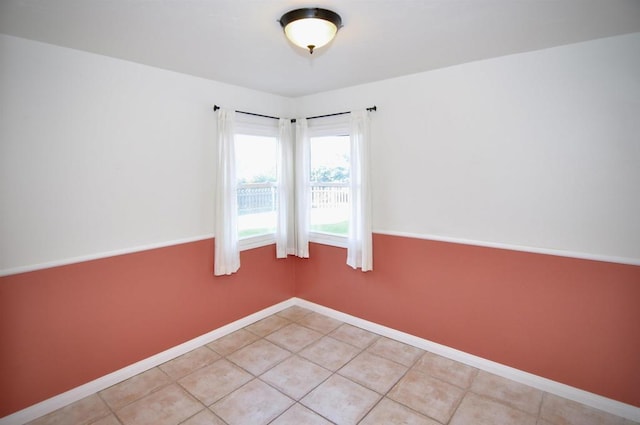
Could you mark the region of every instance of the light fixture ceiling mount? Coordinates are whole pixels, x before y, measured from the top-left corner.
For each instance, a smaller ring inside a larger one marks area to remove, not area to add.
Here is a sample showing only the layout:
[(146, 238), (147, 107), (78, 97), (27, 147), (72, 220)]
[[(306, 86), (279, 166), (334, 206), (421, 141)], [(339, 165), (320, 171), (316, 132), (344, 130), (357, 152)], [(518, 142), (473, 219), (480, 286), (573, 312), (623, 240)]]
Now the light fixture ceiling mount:
[(314, 50), (327, 44), (332, 40), (337, 32), (342, 26), (342, 19), (338, 14), (330, 10), (318, 8), (303, 8), (293, 10), (286, 13), (281, 17), (279, 22), (284, 30), (286, 37), (295, 45), (308, 49), (311, 55)]

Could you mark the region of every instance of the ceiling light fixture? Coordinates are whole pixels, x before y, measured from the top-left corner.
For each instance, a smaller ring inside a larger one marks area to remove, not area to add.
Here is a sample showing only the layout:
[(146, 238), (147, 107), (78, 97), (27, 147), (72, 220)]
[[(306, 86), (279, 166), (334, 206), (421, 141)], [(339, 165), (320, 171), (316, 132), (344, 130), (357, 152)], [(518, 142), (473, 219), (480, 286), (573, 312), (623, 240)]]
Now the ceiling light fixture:
[(340, 16), (336, 13), (329, 10), (318, 8), (303, 8), (290, 11), (284, 14), (279, 21), (284, 30), (287, 38), (295, 45), (308, 49), (311, 55), (314, 50), (327, 44), (332, 40), (337, 32), (342, 26), (342, 21)]

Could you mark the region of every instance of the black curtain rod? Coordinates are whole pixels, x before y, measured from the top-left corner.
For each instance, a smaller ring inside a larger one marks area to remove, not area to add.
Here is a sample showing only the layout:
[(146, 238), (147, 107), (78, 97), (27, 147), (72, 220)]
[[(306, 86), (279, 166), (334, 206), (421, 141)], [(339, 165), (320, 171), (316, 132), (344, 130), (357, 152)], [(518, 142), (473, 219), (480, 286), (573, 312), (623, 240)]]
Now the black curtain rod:
[[(344, 112), (339, 112), (330, 114), (320, 115), (308, 117), (306, 118), (307, 120), (314, 119), (329, 117), (333, 116), (337, 116), (351, 113), (350, 111), (346, 111)], [(366, 110), (370, 112), (378, 110), (377, 109), (377, 108), (374, 104), (374, 106), (366, 108)], [(291, 119), (291, 122), (294, 123), (296, 122), (296, 119)]]
[[(260, 117), (279, 120), (279, 117), (277, 117), (266, 115), (255, 113), (237, 110), (234, 112), (248, 115)], [(214, 112), (220, 109), (221, 108), (217, 105), (213, 105), (215, 106), (213, 108)]]
[[(280, 118), (278, 117), (243, 111), (237, 110), (234, 112), (238, 113), (254, 116), (278, 120)], [(306, 120), (342, 115), (352, 113), (348, 111), (344, 111), (346, 112), (341, 112), (329, 114), (315, 116), (307, 117)], [(374, 104), (374, 106), (366, 108), (368, 112), (377, 111), (377, 108)], [(214, 105), (213, 110), (216, 111), (220, 109), (219, 105)], [(291, 123), (296, 123), (296, 119), (291, 119)]]

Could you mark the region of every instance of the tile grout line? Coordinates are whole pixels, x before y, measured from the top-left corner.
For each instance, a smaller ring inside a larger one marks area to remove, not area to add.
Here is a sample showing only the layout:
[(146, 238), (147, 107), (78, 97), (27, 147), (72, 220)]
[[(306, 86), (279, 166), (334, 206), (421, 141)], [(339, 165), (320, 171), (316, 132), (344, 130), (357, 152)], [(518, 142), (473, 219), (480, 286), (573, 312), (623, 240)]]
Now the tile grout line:
[[(395, 400), (387, 396), (404, 378), (413, 368), (421, 358), (425, 356), (426, 350), (419, 349), (424, 352), (414, 360), (411, 365), (408, 366), (391, 359), (369, 352), (369, 354), (392, 362), (407, 368), (400, 377), (399, 377), (371, 408), (367, 412), (358, 422), (359, 423), (363, 421), (385, 398), (400, 405), (406, 408), (420, 416), (435, 420), (429, 416), (417, 411), (401, 402)], [(382, 338), (387, 338), (381, 335), (375, 334), (379, 336), (362, 351), (363, 352), (368, 351), (374, 344)]]
[[(403, 374), (391, 387), (385, 394), (382, 399), (387, 398), (392, 401), (401, 405), (420, 416), (425, 417), (436, 422), (441, 423), (437, 419), (418, 411), (402, 402), (387, 396), (391, 391), (399, 385), (399, 384), (413, 368), (421, 358), (425, 356), (427, 350), (422, 350), (423, 352), (413, 363), (411, 366), (407, 367), (407, 370)], [(423, 373), (418, 371), (414, 371), (418, 373)]]
[[(226, 358), (224, 356), (209, 347), (207, 343), (197, 348), (173, 359), (156, 366), (146, 371), (136, 375), (95, 393), (99, 396), (119, 423), (122, 424), (118, 412), (125, 408), (170, 386), (174, 385), (187, 394), (191, 398), (195, 400), (202, 408), (188, 418), (184, 419), (181, 423), (187, 420), (205, 410), (210, 410), (209, 407), (200, 400), (179, 382), (181, 380), (192, 374), (197, 372), (215, 363), (220, 360)], [(113, 407), (106, 401), (101, 393), (109, 389), (125, 382), (128, 380), (141, 375), (154, 369), (156, 369), (168, 378), (167, 382), (145, 394), (123, 405), (117, 409)], [(219, 356), (216, 360), (202, 365), (191, 370), (187, 374), (174, 377), (170, 375), (162, 369), (162, 366), (187, 354), (195, 350), (202, 348), (206, 349)]]
[[(340, 376), (352, 382), (349, 378), (345, 377), (338, 372), (357, 357), (368, 349), (381, 337), (379, 335), (363, 348), (355, 346), (331, 336), (337, 329), (344, 325), (348, 325), (346, 322), (335, 319), (339, 322), (338, 326), (326, 332), (318, 330), (300, 322), (303, 318), (313, 314), (320, 314), (312, 311), (293, 322), (298, 325), (319, 333), (321, 333), (321, 337), (306, 345), (295, 352), (289, 358), (296, 356), (317, 366), (325, 370), (330, 373), (327, 377), (320, 382), (297, 399), (294, 399), (294, 404), (268, 423), (276, 422), (277, 418), (283, 415), (290, 409), (297, 404), (310, 411), (322, 418), (333, 424), (334, 422), (320, 413), (302, 403), (302, 400), (316, 389), (335, 376)], [(338, 369), (334, 371), (323, 366), (308, 358), (300, 356), (300, 352), (324, 338), (331, 338), (337, 342), (344, 343), (358, 350), (357, 354)], [(383, 396), (376, 402), (372, 408), (368, 410), (359, 422), (364, 419), (373, 408), (382, 400)], [(275, 365), (263, 373), (260, 377), (277, 366)], [(266, 384), (272, 386), (267, 381)], [(321, 316), (328, 317), (326, 315)], [(373, 333), (371, 334), (378, 335)]]
[[(482, 370), (476, 367), (476, 373), (471, 383), (467, 389), (463, 398), (467, 396), (467, 394), (471, 394), (503, 405), (532, 417), (536, 418), (536, 421), (540, 420), (541, 408), (543, 402), (543, 398), (546, 392), (523, 384), (519, 384), (526, 387), (539, 391), (541, 396), (536, 408), (536, 413), (532, 413), (519, 407), (512, 404), (507, 403), (500, 398), (474, 391), (473, 389), (473, 385), (480, 374)], [(497, 376), (488, 372), (484, 372), (492, 375)], [(516, 382), (517, 381), (508, 380), (512, 382)]]
[(473, 369), (475, 369), (475, 373), (472, 380), (471, 381), (468, 386), (469, 387), (464, 388), (464, 392), (463, 393), (452, 412), (451, 416), (449, 418), (446, 423), (446, 425), (450, 424), (465, 399), (469, 393), (472, 393), (471, 389), (480, 371), (476, 368)]
[[(119, 419), (119, 418), (116, 413), (111, 407), (104, 399), (100, 393), (101, 392), (97, 392), (95, 393), (104, 404), (109, 410), (110, 414), (114, 416), (118, 422), (120, 425), (121, 423), (121, 421)], [(102, 417), (100, 420), (103, 419)]]
[(548, 395), (548, 393), (547, 392), (543, 392), (542, 395), (538, 410), (538, 416), (536, 424), (537, 425), (543, 421), (544, 420), (542, 416), (543, 414), (543, 405)]
[[(257, 380), (267, 385), (277, 391), (284, 396), (294, 401), (295, 406), (296, 400), (283, 393), (278, 389), (273, 387), (269, 383), (262, 380), (260, 376), (295, 355), (294, 353), (287, 349), (271, 342), (266, 337), (289, 325), (294, 322), (287, 318), (279, 315), (276, 313), (272, 315), (239, 329), (228, 335), (232, 335), (238, 331), (243, 330), (257, 337), (257, 339), (239, 346), (225, 354), (222, 353), (208, 346), (216, 341), (204, 345), (209, 349), (221, 357), (217, 361), (224, 359), (250, 375), (251, 379), (223, 396), (208, 406), (206, 404), (204, 408), (211, 412), (215, 417), (227, 424), (229, 423), (212, 411), (211, 407), (252, 382)], [(231, 360), (229, 357), (243, 349), (261, 340), (272, 344), (288, 352), (290, 354), (280, 361), (272, 365), (265, 371), (257, 375)], [(275, 315), (287, 321), (288, 323), (264, 335), (260, 335), (246, 328), (250, 326)], [(279, 414), (274, 420), (286, 412), (291, 406)]]
[[(362, 385), (341, 374), (338, 373), (357, 358), (357, 357), (366, 352), (382, 337), (378, 335), (377, 338), (373, 339), (365, 348), (360, 349), (361, 351), (355, 356), (342, 366), (342, 367), (335, 371), (335, 375), (336, 374), (357, 384)], [(386, 396), (387, 393), (393, 388), (395, 384), (385, 393), (381, 395), (377, 401), (364, 414), (360, 420), (358, 420), (358, 424), (362, 422), (380, 403)], [(363, 387), (371, 390), (379, 394), (374, 390), (362, 384)], [(395, 381), (398, 382), (402, 377)], [(346, 321), (341, 323), (346, 324)], [(371, 355), (375, 354), (369, 353)], [(381, 358), (381, 356), (376, 356)]]
[[(331, 333), (344, 324), (346, 322), (340, 321), (341, 324), (327, 333), (323, 333), (298, 322), (299, 320), (312, 314), (320, 314), (309, 310), (311, 312), (292, 322), (309, 329), (321, 333), (321, 337), (306, 345), (296, 352), (294, 352), (292, 356), (296, 356), (317, 366), (329, 372), (329, 375), (324, 379), (297, 399), (294, 404), (280, 414), (278, 417), (282, 416), (290, 409), (297, 404), (298, 404), (331, 423), (331, 424), (335, 423), (320, 413), (302, 403), (302, 400), (320, 386), (337, 374), (337, 371), (333, 371), (305, 357), (299, 356), (301, 351), (319, 341), (325, 337), (329, 337)], [(273, 423), (277, 418), (276, 419), (268, 423)], [(267, 372), (266, 370), (263, 374)]]
[[(297, 404), (324, 418), (324, 416), (302, 404), (301, 400), (336, 373), (328, 369), (311, 361), (312, 363), (323, 369), (329, 371), (330, 375), (304, 394), (298, 399), (294, 398), (283, 392), (268, 382), (262, 379), (262, 376), (286, 361), (294, 357), (298, 357), (307, 361), (310, 361), (299, 355), (301, 351), (328, 335), (332, 330), (328, 333), (324, 333), (299, 323), (300, 320), (314, 313), (313, 311), (306, 309), (309, 312), (296, 319), (290, 318), (285, 315), (273, 314), (290, 322), (264, 335), (258, 335), (246, 329), (249, 325), (243, 329), (259, 337), (259, 339), (243, 346), (227, 354), (224, 358), (241, 368), (255, 378), (251, 381), (258, 380), (294, 402), (294, 403), (270, 421), (267, 423), (273, 423), (281, 416)], [(245, 369), (241, 366), (226, 357), (260, 340), (263, 340), (280, 348), (288, 352), (288, 356), (280, 361), (270, 366), (268, 369), (257, 375)], [(270, 341), (267, 337), (293, 324), (295, 324), (323, 335), (321, 337), (303, 346), (298, 351), (293, 351), (275, 342)], [(224, 396), (221, 400), (249, 383), (245, 383), (239, 388)]]

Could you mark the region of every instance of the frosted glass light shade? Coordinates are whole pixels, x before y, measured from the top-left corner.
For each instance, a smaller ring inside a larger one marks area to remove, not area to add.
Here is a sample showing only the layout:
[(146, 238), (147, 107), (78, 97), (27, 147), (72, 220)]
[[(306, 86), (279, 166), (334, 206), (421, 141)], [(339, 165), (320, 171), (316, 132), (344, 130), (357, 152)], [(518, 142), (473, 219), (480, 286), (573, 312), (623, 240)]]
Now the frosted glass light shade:
[(299, 47), (313, 49), (322, 47), (331, 41), (334, 37), (338, 30), (337, 26), (330, 22), (325, 20), (314, 18), (308, 18), (295, 21), (287, 25), (284, 30), (287, 37), (290, 41)]
[(321, 47), (327, 44), (333, 39), (341, 25), (341, 19), (339, 15), (334, 12), (325, 9), (313, 8), (299, 9), (291, 11), (282, 16), (280, 23), (284, 29), (286, 37), (294, 44), (303, 48), (307, 48), (311, 54), (315, 48)]

